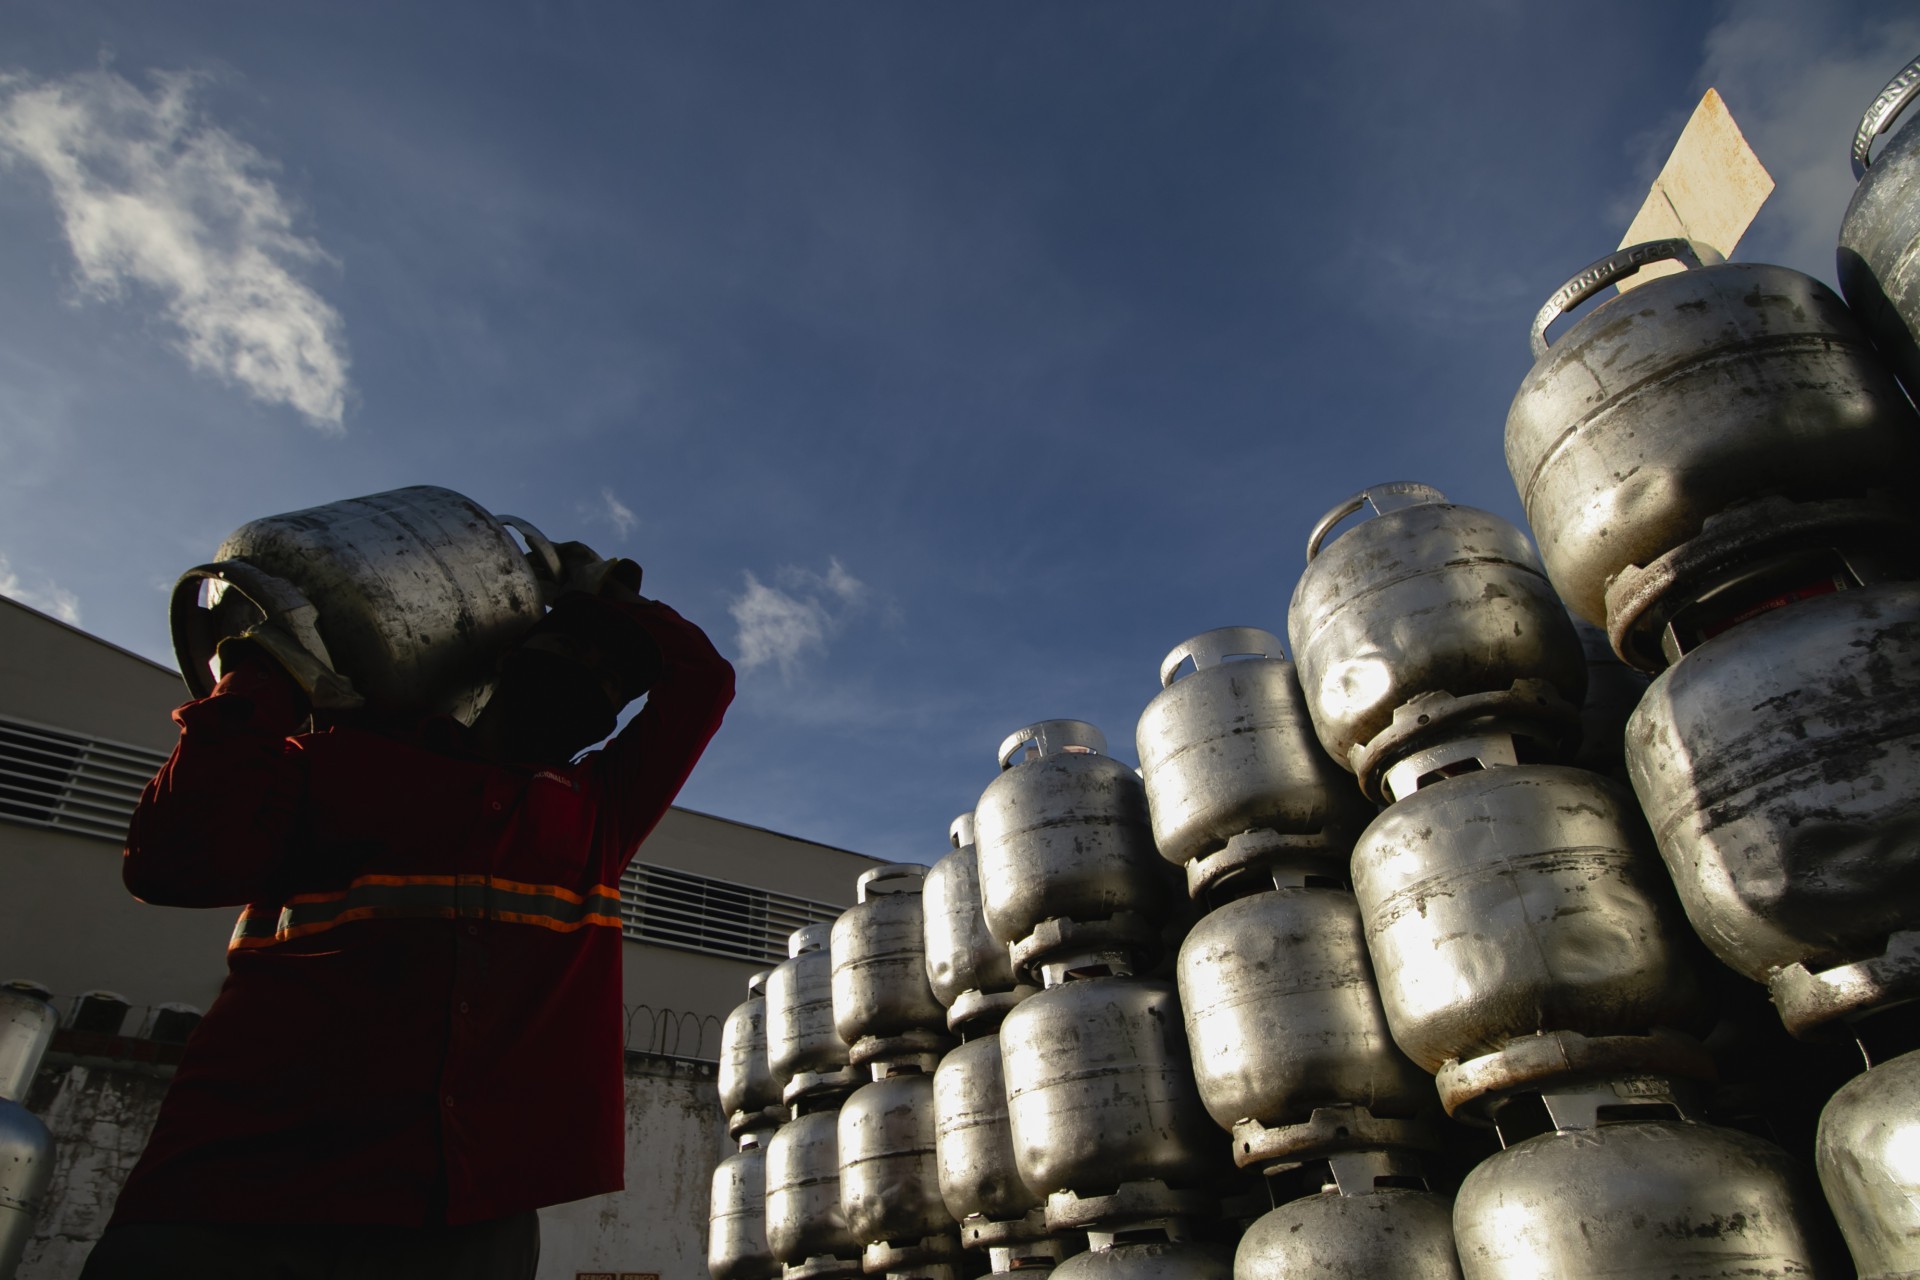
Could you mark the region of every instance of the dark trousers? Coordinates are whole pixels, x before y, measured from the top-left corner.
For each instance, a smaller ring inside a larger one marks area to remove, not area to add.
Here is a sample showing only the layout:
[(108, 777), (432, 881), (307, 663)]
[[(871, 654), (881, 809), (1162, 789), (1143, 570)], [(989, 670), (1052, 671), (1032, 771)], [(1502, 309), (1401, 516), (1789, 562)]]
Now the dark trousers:
[(455, 1227), (337, 1226), (229, 1224), (129, 1224), (109, 1228), (90, 1254), (80, 1280), (533, 1280), (539, 1255), (538, 1214), (529, 1212), (502, 1219)]

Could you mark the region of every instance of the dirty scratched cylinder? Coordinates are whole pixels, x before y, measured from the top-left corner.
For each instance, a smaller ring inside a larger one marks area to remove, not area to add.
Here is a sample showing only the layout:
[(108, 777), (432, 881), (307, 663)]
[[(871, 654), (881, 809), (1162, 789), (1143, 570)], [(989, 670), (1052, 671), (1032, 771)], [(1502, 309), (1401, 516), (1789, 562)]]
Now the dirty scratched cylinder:
[[(1309, 536), (1307, 568), (1296, 585), (1288, 611), (1288, 633), (1300, 682), (1318, 737), (1329, 754), (1354, 773), (1367, 796), (1381, 800), (1384, 772), (1403, 757), (1470, 733), (1503, 732), (1537, 742), (1545, 755), (1569, 749), (1585, 691), (1586, 667), (1577, 636), (1523, 532), (1486, 511), (1447, 502), (1442, 492), (1417, 483), (1375, 485), (1327, 512)], [(1328, 543), (1325, 538), (1341, 521), (1371, 504), (1376, 513)]]
[(908, 1266), (954, 1260), (959, 1254), (957, 1226), (942, 1197), (936, 1148), (936, 1123), (933, 1077), (917, 1070), (876, 1079), (853, 1093), (839, 1112), (840, 1196), (850, 1233), (864, 1246), (864, 1266), (869, 1273), (892, 1272)]
[(1433, 1083), (1396, 1047), (1383, 1014), (1354, 896), (1340, 889), (1302, 885), (1255, 893), (1211, 911), (1196, 925), (1178, 952), (1177, 981), (1198, 1092), (1217, 1126), (1239, 1134), (1242, 1126), (1270, 1129), (1308, 1122), (1316, 1108), (1353, 1104), (1376, 1117), (1411, 1118), (1434, 1107)]
[(1920, 1050), (1877, 1064), (1838, 1090), (1821, 1114), (1816, 1155), (1820, 1180), (1862, 1280), (1893, 1280), (1920, 1275)]
[[(415, 486), (251, 521), (230, 535), (217, 549), (215, 562), (189, 570), (175, 587), (170, 613), (176, 654), (194, 696), (210, 693), (214, 678), (208, 666), (216, 642), (264, 619), (284, 628), (377, 707), (400, 712), (442, 712), (470, 722), (488, 699), (497, 658), (543, 615), (542, 583), (560, 577), (559, 555), (537, 529), (512, 517), (497, 517), (466, 497), (440, 487)], [(523, 553), (506, 529), (518, 527), (535, 550)], [(203, 586), (214, 599), (199, 604)]]
[(1045, 1235), (1043, 1200), (1021, 1181), (1016, 1167), (998, 1035), (989, 1034), (968, 1040), (943, 1057), (933, 1077), (939, 1183), (948, 1212), (961, 1224), (963, 1243), (969, 1248), (992, 1247), (1009, 1241)]
[(1206, 1188), (1232, 1166), (1216, 1155), (1220, 1144), (1196, 1091), (1178, 1000), (1172, 984), (1152, 979), (1109, 977), (1067, 981), (1034, 995), (1009, 1013), (999, 1033), (1014, 1157), (1019, 1178), (1033, 1191), (1049, 1197), (1047, 1219), (1053, 1230), (1084, 1229), (1106, 1221), (1128, 1184), (1152, 1184), (1136, 1191), (1155, 1217), (1212, 1202)]
[(892, 864), (865, 871), (857, 880), (857, 902), (835, 921), (831, 930), (831, 990), (836, 1034), (849, 1046), (849, 1060), (854, 1066), (902, 1055), (938, 1054), (953, 1042), (945, 1028), (947, 1011), (935, 997), (929, 982), (921, 892), (928, 869), (917, 864)]
[[(1911, 511), (1900, 487), (1920, 464), (1920, 426), (1898, 384), (1855, 317), (1829, 288), (1795, 270), (1758, 263), (1728, 263), (1686, 240), (1664, 240), (1622, 249), (1588, 268), (1554, 295), (1535, 322), (1533, 366), (1513, 400), (1506, 424), (1506, 460), (1551, 580), (1572, 611), (1607, 630), (1617, 654), (1641, 670), (1658, 671), (1674, 658), (1662, 645), (1664, 629), (1731, 577), (1771, 558), (1825, 546), (1843, 559), (1861, 540), (1886, 552), (1910, 537)], [(1651, 263), (1671, 260), (1686, 267), (1601, 303), (1549, 347), (1543, 332), (1553, 316)]]
[(1385, 810), (1358, 840), (1353, 861), (1354, 885), (1388, 1023), (1399, 1046), (1424, 1069), (1440, 1073), (1439, 1090), (1449, 1112), (1486, 1093), (1510, 1090), (1561, 1074), (1658, 1069), (1710, 1076), (1712, 1066), (1694, 1039), (1711, 1021), (1697, 973), (1697, 954), (1633, 799), (1618, 783), (1565, 766), (1511, 764), (1432, 782)]
[(749, 998), (731, 1011), (723, 1025), (717, 1084), (723, 1110), (728, 1116), (729, 1135), (737, 1138), (749, 1129), (771, 1129), (786, 1119), (781, 1097), (781, 1084), (774, 1078), (768, 1055), (765, 991), (769, 971), (761, 971), (748, 978)]
[(1656, 679), (1628, 724), (1628, 762), (1633, 783), (1693, 927), (1722, 961), (1753, 980), (1768, 984), (1784, 1023), (1798, 1035), (1920, 992), (1920, 584), (1883, 584), (1805, 600), (1755, 617), (1706, 642)]
[(802, 1097), (851, 1091), (867, 1076), (848, 1065), (848, 1047), (835, 1028), (830, 944), (832, 925), (822, 923), (802, 927), (789, 936), (789, 958), (769, 973), (765, 990), (769, 1065), (783, 1101), (790, 1104)]
[(1333, 1189), (1287, 1202), (1259, 1218), (1244, 1234), (1235, 1253), (1235, 1280), (1284, 1280), (1312, 1276), (1364, 1278), (1368, 1280), (1460, 1280), (1461, 1272), (1453, 1242), (1452, 1204), (1444, 1197), (1427, 1191), (1393, 1188), (1370, 1189), (1359, 1195)]
[(34, 1232), (35, 1217), (43, 1206), (52, 1180), (55, 1144), (45, 1125), (24, 1106), (26, 1093), (54, 1036), (58, 1017), (50, 1005), (23, 990), (0, 988), (0, 1277), (12, 1277)]
[(1887, 131), (1920, 96), (1920, 58), (1906, 65), (1871, 103), (1854, 137), (1852, 161), (1857, 184), (1840, 230), (1837, 257), (1838, 280), (1847, 302), (1892, 364), (1908, 391), (1920, 401), (1920, 130), (1909, 119), (1875, 157), (1871, 151), (1875, 138)]
[(1134, 1243), (1120, 1243), (1105, 1249), (1092, 1249), (1060, 1264), (1052, 1273), (1055, 1280), (1233, 1280), (1234, 1273), (1231, 1250), (1221, 1245), (1197, 1242), (1149, 1241)]
[(956, 1031), (990, 1027), (1036, 988), (1018, 984), (1006, 946), (989, 932), (982, 909), (973, 816), (971, 812), (955, 818), (950, 828), (951, 852), (937, 861), (927, 873), (922, 893), (927, 974), (934, 997), (947, 1008), (947, 1026)]
[(785, 1280), (812, 1280), (816, 1277), (862, 1275), (862, 1246), (851, 1234), (841, 1202), (837, 1111), (804, 1111), (772, 1134), (766, 1149), (766, 1233), (773, 1255), (782, 1262)]
[(975, 809), (975, 837), (984, 917), (993, 936), (1010, 947), (1017, 972), (1030, 973), (1049, 957), (1117, 948), (1144, 957), (1160, 949), (1160, 929), (1171, 913), (1166, 891), (1168, 869), (1155, 847), (1142, 783), (1131, 769), (1106, 754), (1106, 739), (1094, 725), (1057, 719), (1028, 726), (1008, 736), (997, 753), (1002, 772), (986, 787)]
[(765, 1153), (760, 1144), (766, 1134), (753, 1130), (741, 1136), (740, 1150), (720, 1163), (711, 1179), (708, 1251), (708, 1269), (712, 1280), (773, 1280), (782, 1272), (768, 1242), (766, 1227), (766, 1199), (767, 1187)]
[(1655, 1085), (1648, 1090), (1545, 1097), (1556, 1130), (1516, 1143), (1472, 1169), (1456, 1197), (1453, 1228), (1465, 1280), (1740, 1280), (1755, 1276), (1826, 1276), (1838, 1274), (1807, 1180), (1783, 1151), (1746, 1133), (1685, 1121)]
[(1347, 779), (1318, 744), (1295, 672), (1275, 635), (1253, 627), (1229, 627), (1206, 632), (1175, 647), (1160, 664), (1161, 691), (1144, 709), (1135, 731), (1155, 841), (1164, 857), (1186, 869), (1189, 891), (1197, 898), (1218, 879), (1247, 868), (1280, 864), (1341, 875), (1353, 840), (1369, 813)]

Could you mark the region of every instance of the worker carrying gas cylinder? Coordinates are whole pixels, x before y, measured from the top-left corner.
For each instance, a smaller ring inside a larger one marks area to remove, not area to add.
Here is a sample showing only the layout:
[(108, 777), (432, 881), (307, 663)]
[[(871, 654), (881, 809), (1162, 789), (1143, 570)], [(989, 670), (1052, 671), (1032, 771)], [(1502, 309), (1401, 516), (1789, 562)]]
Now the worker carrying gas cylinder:
[[(123, 878), (135, 897), (162, 906), (240, 907), (223, 988), (189, 1043), (150, 1140), (82, 1274), (85, 1280), (169, 1277), (532, 1277), (538, 1255), (537, 1208), (621, 1189), (625, 1146), (619, 876), (688, 777), (733, 698), (733, 671), (698, 627), (638, 592), (639, 566), (561, 543), (445, 490), (417, 487), (253, 523), (228, 540), (220, 563), (190, 572), (174, 602), (175, 643), (198, 698), (175, 711), (180, 742), (143, 794), (130, 827)], [(602, 748), (623, 706), (645, 694), (645, 706)], [(523, 553), (502, 525), (516, 523), (535, 550)], [(468, 724), (446, 710), (479, 707)]]

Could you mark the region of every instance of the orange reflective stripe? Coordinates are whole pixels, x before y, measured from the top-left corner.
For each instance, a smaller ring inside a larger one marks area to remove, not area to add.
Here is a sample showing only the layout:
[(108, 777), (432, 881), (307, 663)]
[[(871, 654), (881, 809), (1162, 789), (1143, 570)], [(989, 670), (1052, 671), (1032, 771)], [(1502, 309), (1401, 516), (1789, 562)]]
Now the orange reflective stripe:
[(584, 894), (559, 886), (489, 878), (483, 875), (429, 876), (365, 875), (341, 890), (293, 895), (277, 911), (246, 909), (238, 919), (229, 950), (256, 948), (315, 934), (349, 923), (371, 919), (487, 919), (570, 932), (589, 926), (620, 928), (619, 893), (614, 886), (596, 885)]
[(491, 918), (507, 922), (534, 925), (558, 932), (571, 932), (587, 926), (607, 926), (617, 928), (622, 924), (617, 916), (589, 914), (570, 922), (562, 922), (549, 917), (507, 912), (503, 912)]
[(617, 895), (617, 889), (604, 885), (595, 885), (588, 895), (577, 894), (559, 886), (531, 884), (494, 877), (491, 884), (511, 892), (555, 896), (576, 903), (585, 903), (589, 896), (605, 894)]

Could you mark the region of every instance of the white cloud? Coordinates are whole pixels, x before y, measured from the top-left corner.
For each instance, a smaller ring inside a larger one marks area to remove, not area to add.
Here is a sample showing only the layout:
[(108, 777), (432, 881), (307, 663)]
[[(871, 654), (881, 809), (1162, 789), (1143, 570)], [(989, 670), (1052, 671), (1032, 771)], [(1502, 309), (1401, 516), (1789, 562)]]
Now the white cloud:
[(79, 625), (81, 618), (78, 596), (47, 579), (38, 587), (28, 587), (13, 570), (6, 556), (0, 553), (0, 594), (60, 619), (72, 625)]
[(638, 522), (634, 512), (617, 498), (610, 488), (603, 488), (602, 495), (605, 506), (604, 515), (615, 527), (619, 536), (624, 538), (635, 528)]
[(1920, 46), (1920, 15), (1907, 8), (1852, 25), (1837, 23), (1825, 7), (1786, 0), (1755, 0), (1735, 6), (1707, 35), (1700, 84), (1718, 88), (1759, 158), (1776, 180), (1776, 189), (1737, 256), (1743, 260), (1774, 261), (1833, 282), (1836, 236), (1854, 186), (1850, 163), (1851, 139), (1868, 104)]
[(865, 603), (868, 588), (833, 557), (825, 574), (794, 566), (783, 567), (776, 576), (781, 586), (766, 586), (751, 571), (745, 573), (745, 591), (730, 603), (729, 610), (737, 626), (736, 642), (741, 666), (746, 671), (771, 663), (779, 667), (783, 676), (790, 679), (807, 653), (826, 652), (827, 643)]
[(178, 331), (177, 346), (193, 368), (236, 382), (262, 402), (290, 405), (323, 431), (341, 431), (349, 387), (341, 317), (318, 293), (295, 277), (290, 267), (329, 260), (317, 243), (292, 231), (293, 213), (268, 175), (274, 166), (253, 147), (200, 117), (192, 101), (197, 82), (191, 75), (156, 73), (151, 96), (111, 71), (101, 70), (45, 82), (18, 75), (0, 76), (0, 159), (31, 164), (47, 179), (84, 289), (97, 298), (120, 298), (131, 284), (154, 294)]

